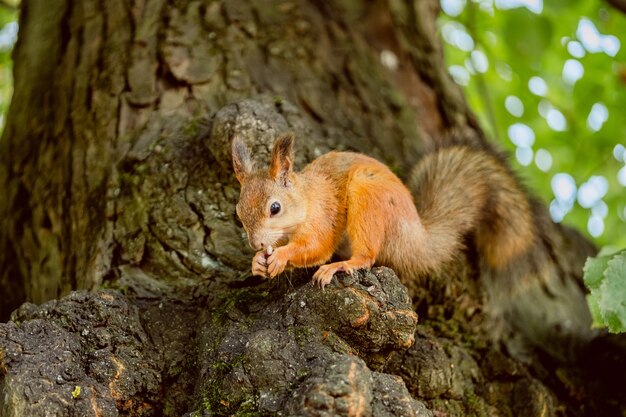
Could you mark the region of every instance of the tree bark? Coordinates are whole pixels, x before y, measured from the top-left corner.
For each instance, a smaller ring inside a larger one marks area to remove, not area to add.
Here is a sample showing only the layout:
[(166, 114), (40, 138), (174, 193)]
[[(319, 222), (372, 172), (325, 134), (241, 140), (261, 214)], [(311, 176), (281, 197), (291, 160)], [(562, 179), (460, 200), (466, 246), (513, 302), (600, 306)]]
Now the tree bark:
[(3, 415), (107, 416), (260, 415), (494, 415), (585, 415), (623, 413), (623, 393), (606, 392), (591, 400), (603, 387), (584, 382), (590, 371), (575, 362), (582, 352), (623, 352), (621, 339), (593, 339), (579, 274), (585, 258), (595, 250), (575, 232), (553, 224), (542, 204), (535, 204), (535, 215), (542, 231), (540, 248), (511, 271), (511, 283), (495, 282), (485, 274), (471, 247), (423, 286), (402, 286), (392, 272), (384, 268), (352, 277), (341, 276), (323, 293), (308, 285), (309, 270), (266, 283), (247, 276), (252, 255), (233, 213), (239, 190), (230, 167), (229, 139), (235, 131), (252, 146), (257, 163), (266, 163), (274, 136), (292, 130), (297, 136), (296, 164), (300, 167), (325, 151), (348, 148), (378, 157), (402, 176), (426, 151), (460, 141), (498, 152), (483, 136), (457, 87), (446, 73), (436, 29), (436, 1), (312, 1), (32, 0), (23, 2), (15, 61), (15, 91), (0, 148), (0, 177), (6, 196), (0, 203), (0, 287), (5, 295), (0, 314), (12, 320), (0, 327), (0, 409)]

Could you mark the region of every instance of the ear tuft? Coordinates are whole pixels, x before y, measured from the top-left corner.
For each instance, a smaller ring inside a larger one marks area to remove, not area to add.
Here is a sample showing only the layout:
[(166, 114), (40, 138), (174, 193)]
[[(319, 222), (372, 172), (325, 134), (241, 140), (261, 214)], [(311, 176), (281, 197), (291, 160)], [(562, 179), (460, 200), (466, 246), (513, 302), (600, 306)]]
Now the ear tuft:
[(272, 159), (269, 172), (271, 177), (285, 187), (290, 184), (290, 176), (293, 171), (293, 148), (295, 137), (293, 133), (287, 133), (276, 138), (272, 150)]
[(254, 164), (250, 156), (248, 148), (236, 133), (233, 137), (231, 144), (233, 167), (237, 180), (241, 183), (243, 183), (248, 175), (252, 173), (254, 168)]

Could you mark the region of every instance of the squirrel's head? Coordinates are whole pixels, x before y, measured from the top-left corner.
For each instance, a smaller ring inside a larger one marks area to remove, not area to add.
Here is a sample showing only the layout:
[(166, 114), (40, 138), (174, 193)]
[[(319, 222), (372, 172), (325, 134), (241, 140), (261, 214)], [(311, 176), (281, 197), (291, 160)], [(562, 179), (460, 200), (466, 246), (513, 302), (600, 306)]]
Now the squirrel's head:
[(293, 148), (294, 138), (293, 134), (278, 136), (273, 145), (270, 167), (266, 170), (256, 170), (247, 148), (236, 135), (232, 142), (232, 155), (234, 172), (241, 185), (240, 198), (236, 207), (237, 213), (247, 234), (250, 246), (256, 251), (263, 250), (270, 246), (276, 247), (285, 245), (289, 240), (290, 235), (305, 221), (307, 209), (306, 201), (302, 197), (302, 193), (299, 189), (298, 177), (293, 170)]

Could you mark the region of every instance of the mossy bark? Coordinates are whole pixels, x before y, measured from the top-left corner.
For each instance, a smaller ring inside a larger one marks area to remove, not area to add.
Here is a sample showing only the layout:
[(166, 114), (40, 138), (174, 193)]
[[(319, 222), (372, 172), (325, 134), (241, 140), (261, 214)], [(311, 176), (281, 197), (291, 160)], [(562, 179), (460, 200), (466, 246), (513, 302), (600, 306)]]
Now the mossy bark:
[[(297, 136), (296, 163), (299, 167), (329, 149), (350, 149), (370, 154), (388, 163), (401, 177), (424, 152), (454, 140), (493, 150), (477, 126), (458, 88), (446, 73), (436, 29), (437, 2), (431, 0), (321, 1), (33, 0), (23, 2), (15, 61), (15, 91), (0, 148), (0, 180), (5, 198), (0, 201), (0, 288), (4, 297), (0, 312), (4, 319), (24, 301), (43, 305), (23, 304), (0, 329), (0, 410), (7, 415), (166, 415), (422, 415), (547, 415), (566, 409), (576, 415), (595, 412), (595, 402), (578, 410), (582, 396), (596, 391), (584, 384), (584, 371), (562, 363), (557, 347), (578, 336), (586, 343), (589, 337), (573, 325), (562, 332), (551, 326), (566, 316), (587, 317), (578, 275), (585, 256), (594, 250), (577, 233), (554, 226), (540, 204), (536, 207), (538, 222), (545, 225), (541, 251), (510, 276), (523, 278), (524, 286), (512, 285), (521, 301), (506, 312), (513, 319), (529, 316), (529, 327), (514, 321), (503, 334), (508, 350), (494, 343), (484, 303), (509, 294), (485, 276), (471, 246), (423, 287), (402, 288), (390, 270), (379, 270), (353, 278), (343, 276), (324, 293), (309, 286), (307, 270), (266, 284), (247, 276), (251, 254), (233, 211), (239, 189), (230, 168), (229, 139), (235, 131), (252, 146), (255, 160), (265, 163), (275, 134), (292, 130)], [(535, 346), (538, 351), (514, 352), (514, 346)], [(620, 410), (617, 393), (608, 395), (614, 410)], [(105, 292), (71, 292), (111, 287)], [(415, 308), (421, 319), (416, 332)], [(610, 352), (621, 352), (616, 340)]]

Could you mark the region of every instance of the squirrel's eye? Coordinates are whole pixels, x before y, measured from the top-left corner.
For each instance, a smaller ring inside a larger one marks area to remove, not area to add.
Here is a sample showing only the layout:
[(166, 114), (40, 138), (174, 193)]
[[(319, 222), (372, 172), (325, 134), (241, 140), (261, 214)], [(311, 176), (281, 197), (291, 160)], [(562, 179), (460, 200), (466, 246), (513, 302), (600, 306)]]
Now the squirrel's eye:
[(275, 215), (279, 213), (281, 209), (281, 207), (280, 203), (277, 202), (273, 202), (270, 207), (270, 211), (271, 215)]

